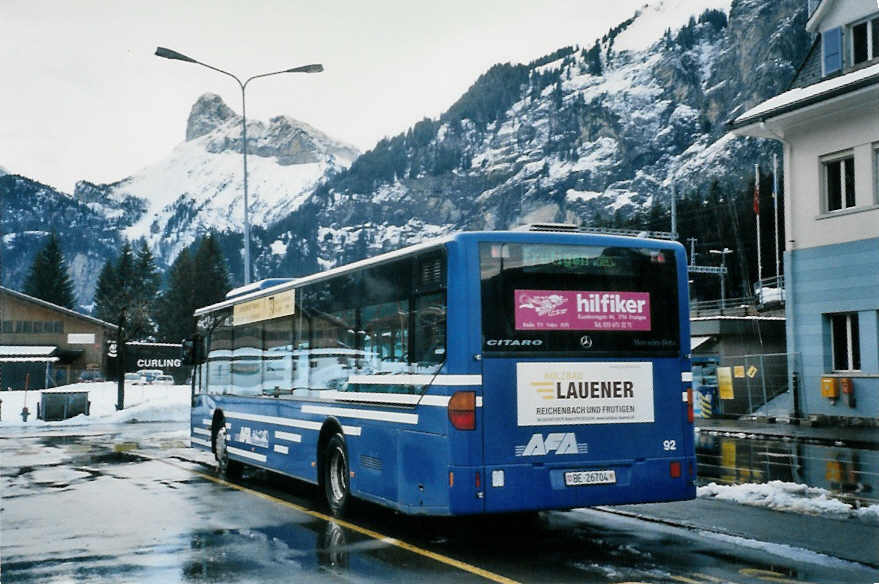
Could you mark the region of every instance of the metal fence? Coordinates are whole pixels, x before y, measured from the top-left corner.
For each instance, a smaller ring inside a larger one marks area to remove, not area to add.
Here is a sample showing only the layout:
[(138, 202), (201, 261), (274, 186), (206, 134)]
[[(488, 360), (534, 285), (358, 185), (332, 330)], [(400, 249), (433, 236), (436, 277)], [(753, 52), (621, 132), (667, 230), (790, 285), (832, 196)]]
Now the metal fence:
[(788, 353), (722, 356), (715, 362), (694, 365), (694, 389), (700, 402), (697, 407), (703, 417), (737, 417), (747, 415), (764, 415), (768, 417), (785, 417), (793, 414), (793, 401), (788, 382)]
[(695, 317), (718, 316), (739, 316), (756, 315), (758, 310), (754, 296), (747, 296), (746, 297), (730, 298), (722, 300), (698, 301), (694, 301), (690, 303), (690, 316)]

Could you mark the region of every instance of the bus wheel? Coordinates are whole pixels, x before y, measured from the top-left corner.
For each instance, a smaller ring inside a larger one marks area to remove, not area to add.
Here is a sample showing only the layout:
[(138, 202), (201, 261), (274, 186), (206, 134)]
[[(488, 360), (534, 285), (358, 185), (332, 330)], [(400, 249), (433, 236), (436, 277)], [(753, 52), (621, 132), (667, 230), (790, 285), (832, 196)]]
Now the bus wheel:
[(340, 434), (335, 434), (328, 442), (323, 454), (323, 483), (326, 501), (332, 515), (340, 517), (344, 514), (349, 500), (349, 470), (345, 442)]
[(228, 451), (228, 436), (225, 424), (222, 424), (217, 431), (215, 439), (215, 456), (218, 464), (218, 468), (220, 475), (230, 479), (236, 479), (241, 477), (243, 467), (242, 463), (230, 459)]

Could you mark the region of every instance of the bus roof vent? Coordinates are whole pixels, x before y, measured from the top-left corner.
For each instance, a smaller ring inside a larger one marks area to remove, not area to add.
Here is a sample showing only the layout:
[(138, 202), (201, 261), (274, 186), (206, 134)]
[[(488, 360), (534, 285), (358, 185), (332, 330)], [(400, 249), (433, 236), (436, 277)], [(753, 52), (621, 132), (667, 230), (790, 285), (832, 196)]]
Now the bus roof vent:
[(514, 230), (519, 231), (554, 232), (579, 232), (579, 227), (573, 224), (561, 223), (534, 223), (531, 224), (520, 226)]

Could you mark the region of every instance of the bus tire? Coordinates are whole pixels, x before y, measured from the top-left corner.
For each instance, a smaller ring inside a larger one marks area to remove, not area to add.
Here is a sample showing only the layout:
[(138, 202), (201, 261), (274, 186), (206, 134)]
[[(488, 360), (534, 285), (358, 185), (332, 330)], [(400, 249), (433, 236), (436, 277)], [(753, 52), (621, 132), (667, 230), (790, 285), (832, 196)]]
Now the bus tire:
[(215, 457), (217, 461), (219, 474), (224, 477), (230, 479), (237, 479), (241, 477), (243, 467), (242, 463), (230, 459), (228, 451), (228, 437), (227, 430), (223, 422), (218, 429), (214, 440), (215, 448)]
[(335, 434), (329, 439), (322, 455), (323, 461), (322, 465), (323, 473), (322, 481), (327, 505), (331, 514), (336, 517), (342, 517), (346, 511), (350, 497), (349, 467), (345, 442), (341, 434)]

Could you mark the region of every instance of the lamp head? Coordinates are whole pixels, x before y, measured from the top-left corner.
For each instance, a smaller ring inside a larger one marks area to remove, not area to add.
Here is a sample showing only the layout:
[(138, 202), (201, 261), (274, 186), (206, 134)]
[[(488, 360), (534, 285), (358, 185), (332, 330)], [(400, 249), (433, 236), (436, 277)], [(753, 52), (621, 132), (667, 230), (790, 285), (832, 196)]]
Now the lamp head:
[(197, 63), (197, 61), (187, 56), (173, 50), (162, 47), (157, 47), (154, 55), (168, 59), (185, 61), (186, 62)]
[(316, 73), (321, 72), (325, 69), (322, 64), (311, 64), (285, 70), (284, 72), (295, 73), (301, 72), (302, 73)]

